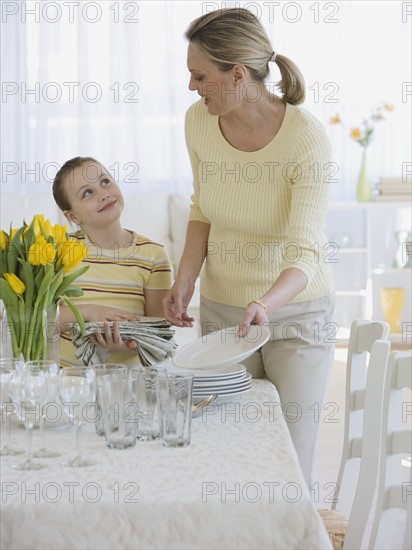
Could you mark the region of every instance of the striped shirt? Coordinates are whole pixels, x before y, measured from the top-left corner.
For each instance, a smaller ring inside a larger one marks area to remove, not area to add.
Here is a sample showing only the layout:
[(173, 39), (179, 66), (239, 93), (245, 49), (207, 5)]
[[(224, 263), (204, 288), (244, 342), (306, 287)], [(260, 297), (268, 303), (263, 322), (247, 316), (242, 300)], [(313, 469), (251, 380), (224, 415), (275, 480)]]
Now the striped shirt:
[[(145, 289), (152, 290), (166, 290), (171, 287), (172, 279), (172, 270), (167, 253), (163, 246), (133, 232), (133, 238), (131, 243), (128, 247), (122, 248), (116, 245), (109, 249), (103, 249), (90, 242), (86, 234), (81, 230), (69, 236), (79, 240), (87, 247), (88, 255), (74, 270), (88, 264), (89, 269), (80, 277), (75, 280), (74, 284), (82, 289), (84, 294), (80, 297), (72, 298), (76, 305), (89, 304), (118, 308), (141, 316), (145, 316)], [(74, 355), (74, 347), (67, 331), (61, 335), (61, 366), (67, 366), (80, 363)], [(109, 361), (126, 362), (132, 360), (137, 363), (137, 356), (128, 352), (121, 352), (117, 351), (111, 353)]]

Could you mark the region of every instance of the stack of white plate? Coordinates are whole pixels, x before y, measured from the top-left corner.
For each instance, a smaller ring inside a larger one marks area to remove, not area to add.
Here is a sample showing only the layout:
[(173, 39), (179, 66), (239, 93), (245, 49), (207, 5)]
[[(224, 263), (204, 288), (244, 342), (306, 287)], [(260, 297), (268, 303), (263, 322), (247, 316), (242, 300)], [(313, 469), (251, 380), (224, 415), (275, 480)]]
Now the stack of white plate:
[(211, 395), (229, 395), (246, 392), (251, 388), (251, 375), (247, 372), (246, 367), (240, 364), (236, 364), (225, 368), (221, 370), (212, 371), (205, 371), (202, 375), (198, 374), (194, 374), (193, 391), (193, 397), (205, 397)]
[(251, 376), (243, 365), (239, 363), (261, 347), (270, 338), (269, 330), (262, 326), (251, 326), (246, 337), (239, 337), (235, 327), (228, 328), (208, 335), (189, 343), (176, 352), (173, 358), (173, 363), (168, 370), (172, 372), (190, 371), (194, 374), (193, 396), (199, 398), (214, 395), (231, 395), (248, 391), (251, 387)]
[(251, 388), (251, 375), (247, 372), (246, 367), (240, 364), (236, 364), (219, 369), (200, 370), (182, 369), (171, 364), (167, 366), (168, 373), (185, 373), (190, 372), (194, 375), (193, 382), (193, 397), (198, 398), (203, 398), (212, 395), (231, 395), (246, 392)]

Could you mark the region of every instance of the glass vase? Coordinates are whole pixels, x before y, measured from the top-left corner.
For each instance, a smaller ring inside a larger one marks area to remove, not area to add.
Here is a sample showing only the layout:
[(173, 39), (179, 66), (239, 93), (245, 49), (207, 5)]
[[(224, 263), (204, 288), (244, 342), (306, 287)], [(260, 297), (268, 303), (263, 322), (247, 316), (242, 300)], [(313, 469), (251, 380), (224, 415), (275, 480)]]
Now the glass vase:
[(60, 367), (60, 338), (59, 315), (59, 304), (53, 304), (43, 308), (9, 307), (3, 305), (3, 309), (1, 321), (1, 358), (11, 357), (21, 360), (25, 362), (39, 360), (54, 360)]
[(360, 202), (370, 202), (372, 198), (372, 183), (368, 173), (367, 148), (363, 147), (362, 160), (360, 172), (358, 178), (356, 193), (357, 200)]

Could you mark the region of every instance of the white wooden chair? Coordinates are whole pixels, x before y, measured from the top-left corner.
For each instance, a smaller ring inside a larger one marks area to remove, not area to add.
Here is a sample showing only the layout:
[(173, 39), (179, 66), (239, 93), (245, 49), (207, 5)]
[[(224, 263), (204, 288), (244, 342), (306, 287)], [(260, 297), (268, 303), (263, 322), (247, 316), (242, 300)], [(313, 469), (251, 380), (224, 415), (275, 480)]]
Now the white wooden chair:
[[(346, 372), (345, 413), (345, 419), (342, 454), (337, 481), (336, 501), (332, 504), (332, 510), (319, 510), (335, 549), (344, 548), (359, 548), (367, 518), (373, 498), (373, 492), (368, 502), (370, 487), (375, 487), (378, 464), (378, 450), (375, 454), (370, 450), (374, 446), (379, 450), (379, 441), (373, 436), (377, 434), (376, 425), (380, 414), (383, 383), (390, 349), (389, 337), (389, 325), (382, 321), (373, 321), (357, 320), (352, 323), (350, 334)], [(366, 504), (357, 518), (366, 520), (364, 524), (354, 521), (347, 536), (348, 518), (352, 520), (351, 512), (359, 479), (362, 483), (362, 490), (369, 494), (361, 501)], [(367, 375), (370, 389), (367, 408), (366, 399)], [(361, 463), (362, 448), (366, 455), (361, 472)], [(364, 441), (363, 433), (367, 441)]]
[[(384, 549), (393, 548), (393, 536), (399, 536), (399, 508), (407, 513), (402, 548), (408, 550), (412, 549), (412, 526), (411, 522), (412, 490), (411, 467), (407, 475), (405, 466), (402, 466), (402, 457), (406, 455), (411, 456), (412, 449), (411, 414), (411, 401), (410, 397), (412, 369), (412, 355), (407, 352), (391, 352), (389, 360), (386, 381), (384, 388), (381, 434), (380, 459), (378, 482), (377, 503), (372, 528), (369, 548), (378, 549)], [(409, 389), (409, 395), (405, 401), (405, 388)]]

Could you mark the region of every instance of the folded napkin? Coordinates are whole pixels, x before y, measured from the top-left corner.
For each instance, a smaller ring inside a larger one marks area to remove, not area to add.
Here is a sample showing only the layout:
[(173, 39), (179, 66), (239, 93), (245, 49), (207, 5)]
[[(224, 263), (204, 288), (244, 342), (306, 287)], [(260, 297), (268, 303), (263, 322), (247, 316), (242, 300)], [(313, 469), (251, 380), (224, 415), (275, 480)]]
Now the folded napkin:
[[(164, 319), (145, 317), (139, 321), (133, 322), (118, 322), (120, 335), (122, 339), (131, 340), (137, 342), (137, 347), (136, 351), (140, 358), (143, 366), (149, 366), (164, 361), (171, 356), (176, 344), (173, 338), (175, 331), (171, 328), (171, 324)], [(98, 328), (103, 333), (103, 322), (85, 322), (85, 333), (83, 338), (80, 333), (80, 326), (75, 323), (71, 324), (70, 329), (70, 334), (72, 342), (77, 349), (74, 352), (77, 358), (81, 360), (84, 365), (93, 365), (105, 362), (111, 351), (90, 341)]]

